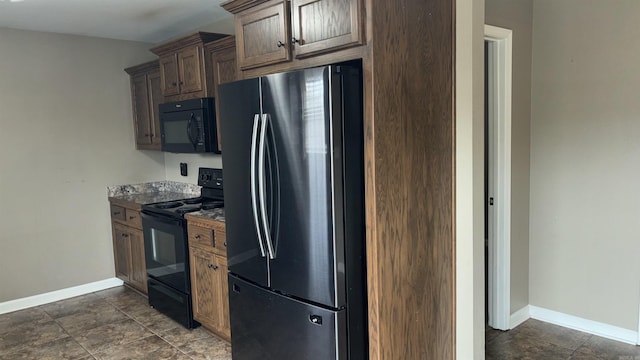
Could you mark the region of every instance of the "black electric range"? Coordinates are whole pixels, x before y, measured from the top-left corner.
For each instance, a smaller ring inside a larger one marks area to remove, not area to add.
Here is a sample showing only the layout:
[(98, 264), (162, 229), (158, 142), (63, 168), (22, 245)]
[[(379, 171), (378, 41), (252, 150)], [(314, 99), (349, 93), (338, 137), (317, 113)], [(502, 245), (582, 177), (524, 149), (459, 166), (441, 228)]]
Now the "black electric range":
[(188, 328), (193, 328), (201, 325), (193, 317), (189, 268), (189, 256), (187, 238), (187, 228), (184, 214), (196, 211), (224, 207), (222, 169), (200, 168), (199, 172), (198, 185), (202, 186), (200, 197), (187, 198), (179, 200), (143, 205), (141, 213), (143, 226), (146, 267), (148, 282), (148, 299), (151, 306)]

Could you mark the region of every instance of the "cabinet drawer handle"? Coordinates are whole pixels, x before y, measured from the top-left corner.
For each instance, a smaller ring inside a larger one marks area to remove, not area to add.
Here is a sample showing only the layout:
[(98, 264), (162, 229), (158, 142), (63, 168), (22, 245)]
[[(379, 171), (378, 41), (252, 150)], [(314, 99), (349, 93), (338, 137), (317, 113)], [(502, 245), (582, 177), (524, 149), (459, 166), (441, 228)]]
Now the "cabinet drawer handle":
[(280, 48), (285, 46), (285, 45), (282, 41), (278, 41), (277, 43), (277, 47)]
[(177, 86), (177, 83), (175, 82), (173, 82), (171, 83), (173, 87)]
[(215, 270), (219, 269), (218, 268), (218, 266), (217, 265), (209, 264), (208, 263), (208, 268)]
[(127, 238), (130, 236), (128, 234), (124, 233), (121, 235), (123, 238)]
[(136, 216), (129, 216), (129, 220), (132, 220), (136, 218)]
[(119, 211), (115, 211), (117, 212), (113, 212), (112, 215), (118, 215), (122, 212)]
[(197, 234), (193, 237), (196, 239), (200, 239), (201, 237), (201, 235), (199, 234)]

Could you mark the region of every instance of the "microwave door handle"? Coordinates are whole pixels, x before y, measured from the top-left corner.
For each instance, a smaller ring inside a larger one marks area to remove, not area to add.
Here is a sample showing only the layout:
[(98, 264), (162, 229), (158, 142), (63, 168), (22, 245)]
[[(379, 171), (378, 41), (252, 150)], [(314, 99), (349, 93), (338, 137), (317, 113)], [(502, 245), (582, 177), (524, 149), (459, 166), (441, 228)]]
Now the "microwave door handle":
[(192, 127), (194, 118), (194, 114), (192, 112), (188, 121), (187, 128), (187, 135), (189, 140), (195, 149), (196, 145), (196, 143), (193, 138), (192, 135)]
[(258, 128), (260, 123), (259, 114), (255, 114), (253, 124), (251, 148), (251, 169), (250, 173), (251, 189), (251, 202), (255, 228), (257, 233), (259, 245), (262, 257), (266, 257), (266, 254), (261, 234), (260, 223), (258, 215), (258, 204), (256, 190), (256, 152), (258, 132)]

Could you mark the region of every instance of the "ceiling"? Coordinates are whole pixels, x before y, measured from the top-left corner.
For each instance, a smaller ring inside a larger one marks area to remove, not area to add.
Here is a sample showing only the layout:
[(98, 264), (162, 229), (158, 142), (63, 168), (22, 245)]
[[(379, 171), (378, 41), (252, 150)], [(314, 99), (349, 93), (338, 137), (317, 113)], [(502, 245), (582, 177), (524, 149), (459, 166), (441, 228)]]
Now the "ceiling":
[(158, 43), (232, 16), (219, 6), (224, 0), (0, 0), (0, 27), (90, 36), (153, 43)]

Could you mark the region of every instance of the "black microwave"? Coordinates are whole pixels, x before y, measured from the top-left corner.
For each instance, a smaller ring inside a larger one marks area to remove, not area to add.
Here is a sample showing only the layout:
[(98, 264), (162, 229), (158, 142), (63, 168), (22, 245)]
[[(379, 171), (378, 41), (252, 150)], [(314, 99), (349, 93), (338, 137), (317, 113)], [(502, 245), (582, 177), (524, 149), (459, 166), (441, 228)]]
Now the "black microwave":
[(213, 98), (200, 98), (174, 102), (159, 104), (160, 125), (161, 135), (161, 147), (162, 151), (177, 153), (204, 153), (208, 152), (221, 153), (218, 142), (217, 129), (215, 118), (215, 107)]

